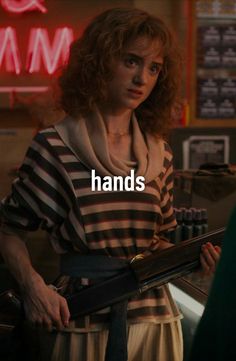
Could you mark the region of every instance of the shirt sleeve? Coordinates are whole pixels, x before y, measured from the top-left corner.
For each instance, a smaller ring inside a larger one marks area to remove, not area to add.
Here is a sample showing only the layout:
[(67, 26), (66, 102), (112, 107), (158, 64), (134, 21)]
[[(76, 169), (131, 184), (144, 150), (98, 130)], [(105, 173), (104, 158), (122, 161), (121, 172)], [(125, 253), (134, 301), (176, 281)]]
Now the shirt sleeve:
[(172, 160), (173, 158), (171, 150), (168, 144), (165, 142), (165, 153), (162, 171), (160, 175), (160, 205), (161, 217), (157, 220), (161, 222), (157, 224), (157, 228), (155, 233), (154, 238), (149, 250), (154, 251), (158, 249), (160, 245), (160, 240), (165, 240), (163, 241), (170, 242), (166, 236), (166, 231), (175, 228), (177, 223), (176, 222), (173, 206), (173, 165)]
[(162, 180), (161, 202), (161, 206), (162, 216), (163, 221), (161, 226), (160, 228), (160, 232), (163, 232), (171, 228), (175, 228), (176, 224), (176, 221), (173, 206), (173, 188), (174, 184), (173, 175), (173, 171), (172, 154), (171, 157), (167, 160), (166, 161), (166, 165), (164, 174)]
[(38, 133), (33, 140), (27, 151), (24, 161), (19, 170), (17, 179), (13, 182), (11, 194), (2, 200), (0, 208), (1, 222), (1, 228), (3, 232), (14, 233), (21, 235), (28, 231), (33, 231), (41, 228), (51, 232), (54, 226), (63, 222), (70, 208), (70, 202), (67, 198), (63, 186), (63, 178), (61, 174), (60, 164), (52, 148), (42, 133)]

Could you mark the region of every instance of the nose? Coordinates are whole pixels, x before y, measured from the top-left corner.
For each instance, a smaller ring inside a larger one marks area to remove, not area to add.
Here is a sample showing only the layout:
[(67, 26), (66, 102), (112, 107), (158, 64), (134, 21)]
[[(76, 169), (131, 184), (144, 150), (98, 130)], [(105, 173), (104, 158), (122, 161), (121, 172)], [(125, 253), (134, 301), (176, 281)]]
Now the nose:
[(139, 68), (136, 72), (133, 79), (134, 84), (139, 85), (145, 85), (147, 82), (147, 72), (145, 68), (143, 67), (141, 68)]

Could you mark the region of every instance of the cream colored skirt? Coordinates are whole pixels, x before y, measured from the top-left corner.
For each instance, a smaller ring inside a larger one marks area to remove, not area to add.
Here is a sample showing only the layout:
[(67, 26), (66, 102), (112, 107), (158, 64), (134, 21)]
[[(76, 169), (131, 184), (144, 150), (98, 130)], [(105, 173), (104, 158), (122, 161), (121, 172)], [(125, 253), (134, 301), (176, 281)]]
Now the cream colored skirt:
[[(180, 321), (173, 321), (175, 322), (162, 324), (146, 323), (139, 323), (130, 325), (128, 331), (128, 361), (183, 361), (183, 346), (181, 325)], [(56, 335), (52, 333), (43, 333), (43, 337), (39, 337), (41, 342), (40, 351), (42, 361), (104, 361), (105, 352), (108, 333), (107, 329), (97, 332), (84, 333), (62, 332)]]

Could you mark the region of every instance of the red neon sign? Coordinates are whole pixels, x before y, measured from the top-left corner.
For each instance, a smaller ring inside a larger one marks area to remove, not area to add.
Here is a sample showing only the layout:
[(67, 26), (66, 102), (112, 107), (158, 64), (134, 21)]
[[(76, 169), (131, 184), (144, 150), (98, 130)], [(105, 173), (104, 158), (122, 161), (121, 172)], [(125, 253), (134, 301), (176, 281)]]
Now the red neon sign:
[[(19, 37), (19, 31), (13, 26), (0, 27), (0, 72), (4, 70), (8, 73), (12, 73), (20, 76), (25, 73), (34, 74), (43, 70), (47, 73), (51, 75), (62, 65), (66, 62), (69, 54), (69, 48), (73, 39), (73, 30), (69, 27), (59, 27), (55, 29), (53, 34), (51, 29), (49, 30), (41, 25), (40, 27), (33, 27), (28, 29), (28, 41), (26, 45)], [(6, 11), (8, 16), (12, 14), (23, 14), (27, 12), (37, 11), (43, 14), (48, 12), (45, 0), (0, 0), (0, 6)], [(47, 84), (43, 85), (37, 85), (38, 80), (37, 76), (35, 86), (31, 81), (24, 86), (10, 83), (16, 78), (11, 74), (10, 78), (4, 74), (3, 79), (6, 79), (7, 84), (0, 86), (0, 93), (25, 92), (45, 92), (48, 88)], [(23, 44), (24, 48), (24, 54), (21, 54)], [(18, 17), (16, 17), (16, 24)], [(32, 79), (34, 83), (34, 77)]]
[[(25, 69), (30, 73), (39, 72), (42, 64), (43, 64), (48, 74), (54, 73), (60, 65), (62, 65), (66, 62), (69, 52), (70, 45), (73, 40), (73, 32), (71, 28), (65, 27), (56, 29), (52, 45), (50, 43), (47, 29), (43, 28), (31, 28), (30, 33), (27, 55), (27, 60)], [(22, 69), (21, 61), (19, 53), (16, 33), (15, 29), (11, 27), (0, 28), (0, 69), (5, 59), (6, 72), (15, 72), (16, 74), (20, 74)]]
[(41, 62), (43, 61), (46, 71), (50, 74), (54, 73), (60, 64), (64, 64), (67, 59), (70, 45), (73, 40), (73, 32), (71, 28), (57, 28), (56, 30), (52, 46), (50, 44), (47, 29), (43, 28), (32, 28), (30, 32), (30, 37), (28, 49), (27, 62), (27, 69), (29, 73), (38, 72), (41, 66)]
[(21, 64), (18, 47), (17, 42), (16, 33), (15, 29), (11, 28), (12, 27), (3, 28), (2, 30), (0, 27), (0, 67), (1, 67), (4, 59), (5, 57), (5, 62), (6, 70), (9, 72), (15, 72), (16, 74), (20, 74), (21, 70)]
[(46, 13), (47, 11), (46, 7), (43, 5), (44, 1), (45, 0), (1, 0), (1, 4), (3, 8), (7, 11), (11, 13), (19, 13), (17, 14), (23, 13), (29, 11), (39, 11), (43, 13)]

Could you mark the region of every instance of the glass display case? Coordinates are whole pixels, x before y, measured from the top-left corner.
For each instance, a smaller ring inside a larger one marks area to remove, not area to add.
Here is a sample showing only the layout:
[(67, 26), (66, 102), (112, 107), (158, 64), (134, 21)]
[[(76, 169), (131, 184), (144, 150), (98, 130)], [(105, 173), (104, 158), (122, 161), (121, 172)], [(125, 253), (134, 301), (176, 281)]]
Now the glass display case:
[(199, 272), (193, 272), (189, 274), (174, 281), (170, 284), (170, 290), (183, 315), (182, 324), (183, 335), (184, 343), (184, 361), (187, 361), (195, 331), (199, 321), (203, 313), (206, 302), (211, 285), (212, 277), (208, 276), (203, 277)]

